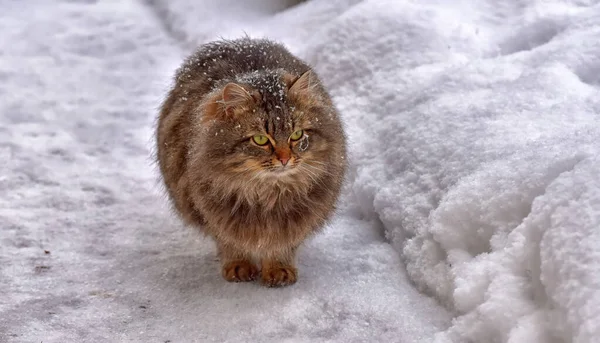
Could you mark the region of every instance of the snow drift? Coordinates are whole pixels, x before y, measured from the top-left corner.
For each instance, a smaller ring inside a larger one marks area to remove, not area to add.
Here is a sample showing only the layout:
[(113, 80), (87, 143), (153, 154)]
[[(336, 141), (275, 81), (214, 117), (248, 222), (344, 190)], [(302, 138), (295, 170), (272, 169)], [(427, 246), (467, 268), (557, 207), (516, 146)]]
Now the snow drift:
[(305, 56), (314, 64), (333, 91), (350, 125), (353, 156), (353, 196), (365, 214), (380, 219), (390, 240), (401, 253), (411, 279), (419, 289), (432, 295), (458, 314), (450, 328), (437, 336), (438, 341), (471, 342), (593, 342), (600, 337), (600, 134), (600, 5), (563, 2), (505, 2), (497, 8), (494, 2), (461, 2), (462, 6), (440, 2), (365, 1), (347, 11), (312, 39), (313, 46), (306, 49)]

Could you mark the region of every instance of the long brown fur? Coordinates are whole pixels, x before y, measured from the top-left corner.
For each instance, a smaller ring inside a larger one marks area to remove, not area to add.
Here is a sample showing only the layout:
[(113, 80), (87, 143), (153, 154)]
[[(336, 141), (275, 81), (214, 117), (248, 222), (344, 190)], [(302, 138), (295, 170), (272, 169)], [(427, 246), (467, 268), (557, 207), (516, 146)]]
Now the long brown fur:
[[(215, 239), (222, 264), (222, 276), (229, 281), (249, 281), (259, 276), (266, 286), (282, 286), (296, 283), (295, 256), (297, 249), (306, 238), (320, 230), (333, 213), (346, 170), (346, 139), (339, 116), (329, 96), (314, 71), (279, 43), (247, 38), (213, 42), (201, 47), (185, 61), (175, 75), (175, 84), (162, 106), (157, 127), (157, 158), (167, 192), (175, 208), (185, 223), (197, 227)], [(251, 139), (256, 133), (269, 137), (268, 145), (259, 146)], [(289, 138), (297, 129), (305, 132), (297, 142)]]

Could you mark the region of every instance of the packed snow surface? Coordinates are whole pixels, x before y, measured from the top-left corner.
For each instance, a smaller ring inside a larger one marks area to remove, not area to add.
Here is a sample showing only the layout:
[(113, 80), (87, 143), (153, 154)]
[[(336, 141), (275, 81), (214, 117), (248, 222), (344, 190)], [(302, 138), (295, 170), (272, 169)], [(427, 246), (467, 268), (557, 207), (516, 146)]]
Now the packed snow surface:
[[(5, 162), (0, 167), (0, 342), (260, 342), (471, 342), (592, 343), (600, 340), (600, 1), (384, 0), (121, 1), (33, 1), (0, 1), (0, 156)], [(173, 216), (159, 186), (151, 155), (156, 111), (181, 60), (199, 44), (219, 37), (234, 38), (245, 34), (279, 40), (316, 68), (342, 114), (349, 136), (352, 166), (338, 215), (322, 234), (309, 241), (299, 253), (300, 280), (295, 286), (269, 290), (257, 284), (229, 284), (220, 278), (213, 243), (185, 227)]]

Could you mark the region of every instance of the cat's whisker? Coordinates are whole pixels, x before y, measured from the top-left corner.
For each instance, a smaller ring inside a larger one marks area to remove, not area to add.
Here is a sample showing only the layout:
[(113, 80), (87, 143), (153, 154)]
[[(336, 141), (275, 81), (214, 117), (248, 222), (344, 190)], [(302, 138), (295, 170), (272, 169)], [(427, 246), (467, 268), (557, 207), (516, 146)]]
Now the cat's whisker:
[(301, 167), (302, 169), (306, 174), (313, 182), (314, 183), (318, 183), (324, 186), (325, 186), (324, 181), (319, 178), (317, 174), (313, 171), (307, 168), (308, 166), (305, 165)]
[(309, 168), (314, 171), (317, 172), (327, 175), (333, 175), (332, 173), (324, 169), (317, 166), (311, 165), (311, 164), (307, 162), (302, 164), (304, 165), (302, 166), (306, 166), (304, 167)]
[(306, 163), (315, 167), (319, 166), (328, 167), (329, 165), (329, 163), (322, 162), (318, 161), (310, 160), (312, 161), (307, 161)]
[(310, 178), (314, 181), (313, 182), (317, 183), (324, 187), (328, 187), (331, 185), (327, 185), (323, 176), (329, 175), (333, 175), (332, 174), (322, 169), (306, 164), (304, 164), (304, 168), (303, 170), (313, 176)]

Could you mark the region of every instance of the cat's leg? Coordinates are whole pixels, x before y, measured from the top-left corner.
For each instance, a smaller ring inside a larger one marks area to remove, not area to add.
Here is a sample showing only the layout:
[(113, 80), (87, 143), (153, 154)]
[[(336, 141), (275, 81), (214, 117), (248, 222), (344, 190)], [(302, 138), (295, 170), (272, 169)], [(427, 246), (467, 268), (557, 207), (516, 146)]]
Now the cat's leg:
[(297, 269), (295, 266), (295, 262), (296, 248), (291, 248), (279, 253), (274, 256), (266, 257), (261, 260), (261, 278), (263, 284), (269, 287), (280, 287), (294, 284), (297, 280)]
[(222, 270), (221, 271), (224, 279), (230, 282), (246, 282), (254, 280), (258, 274), (258, 270), (249, 255), (242, 252), (232, 247), (217, 243), (218, 251), (218, 255), (221, 261)]

